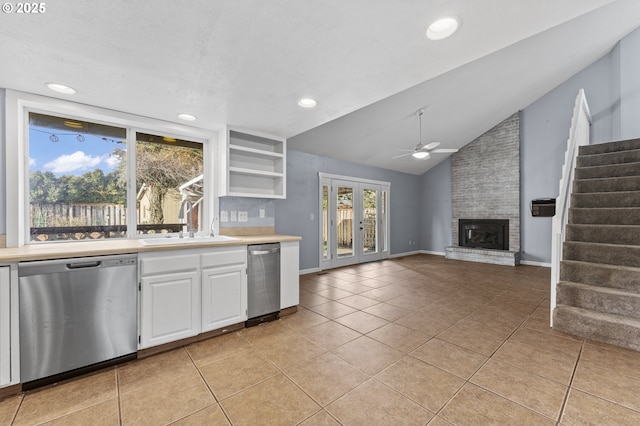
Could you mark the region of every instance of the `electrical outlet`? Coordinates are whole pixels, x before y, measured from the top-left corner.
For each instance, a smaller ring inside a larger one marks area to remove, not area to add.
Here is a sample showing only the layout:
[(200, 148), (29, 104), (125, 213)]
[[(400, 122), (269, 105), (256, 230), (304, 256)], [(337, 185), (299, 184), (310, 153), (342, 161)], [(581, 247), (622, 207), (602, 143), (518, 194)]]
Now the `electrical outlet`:
[(314, 219), (314, 214), (312, 213), (310, 213), (309, 218), (310, 221), (313, 221)]
[(265, 209), (261, 208), (260, 210), (259, 208), (259, 217), (260, 219), (264, 219), (265, 217)]
[(247, 222), (248, 220), (248, 212), (246, 211), (239, 211), (238, 214), (238, 221), (241, 222)]
[(229, 218), (228, 211), (220, 211), (220, 222), (228, 222), (229, 220)]
[(236, 211), (231, 211), (230, 214), (230, 221), (232, 222), (236, 222), (238, 219), (238, 212)]

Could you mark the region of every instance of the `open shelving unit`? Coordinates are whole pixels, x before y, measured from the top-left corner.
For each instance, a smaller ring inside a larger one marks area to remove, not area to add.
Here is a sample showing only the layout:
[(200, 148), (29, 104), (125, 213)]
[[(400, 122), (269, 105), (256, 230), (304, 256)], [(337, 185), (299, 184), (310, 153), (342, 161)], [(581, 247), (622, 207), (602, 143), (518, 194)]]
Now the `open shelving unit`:
[(220, 191), (221, 195), (263, 198), (286, 198), (286, 140), (266, 135), (226, 128), (219, 147), (219, 156), (222, 162), (221, 167)]

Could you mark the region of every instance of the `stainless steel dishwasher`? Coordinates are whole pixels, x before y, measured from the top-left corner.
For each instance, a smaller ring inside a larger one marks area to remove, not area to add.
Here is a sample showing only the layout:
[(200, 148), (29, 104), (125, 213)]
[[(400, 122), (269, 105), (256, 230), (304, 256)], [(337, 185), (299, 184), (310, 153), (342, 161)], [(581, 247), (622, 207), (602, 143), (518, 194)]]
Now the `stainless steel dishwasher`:
[(280, 306), (280, 243), (270, 243), (272, 244), (252, 245), (248, 245), (248, 274), (247, 278), (248, 292), (248, 319), (245, 326), (249, 327), (279, 318)]
[(137, 255), (113, 255), (59, 260), (22, 262), (18, 264), (20, 311), (20, 378), (24, 388), (29, 389), (93, 369), (136, 357), (137, 339)]

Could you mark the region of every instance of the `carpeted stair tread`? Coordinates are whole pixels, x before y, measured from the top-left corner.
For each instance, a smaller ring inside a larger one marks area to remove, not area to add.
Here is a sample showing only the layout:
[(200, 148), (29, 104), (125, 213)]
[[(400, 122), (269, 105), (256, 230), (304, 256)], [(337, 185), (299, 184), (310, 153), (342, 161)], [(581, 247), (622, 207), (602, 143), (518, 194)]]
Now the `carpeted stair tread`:
[(620, 177), (599, 178), (574, 180), (573, 191), (579, 193), (605, 192), (628, 191), (640, 191), (640, 176), (626, 176)]
[(609, 313), (637, 318), (640, 318), (640, 293), (631, 290), (594, 286), (573, 282), (560, 282), (557, 286), (557, 303), (561, 305), (566, 305), (605, 313)]
[(588, 179), (610, 177), (636, 176), (640, 175), (640, 162), (634, 162), (630, 163), (616, 164), (598, 166), (582, 167), (577, 167), (575, 170), (575, 179)]
[(623, 207), (640, 207), (640, 191), (618, 191), (616, 192), (603, 192), (581, 193), (572, 193), (571, 198), (571, 207), (576, 208), (590, 208)]
[(640, 320), (624, 316), (600, 312), (574, 307), (562, 305), (557, 305), (553, 313), (553, 328), (558, 331), (577, 336), (618, 346), (640, 351)]
[(584, 145), (579, 147), (579, 155), (589, 155), (605, 153), (610, 152), (631, 150), (640, 149), (640, 139), (631, 139), (627, 140), (624, 140), (595, 144)]
[(584, 242), (565, 241), (563, 248), (563, 258), (566, 260), (574, 260), (587, 262), (602, 263), (613, 265), (640, 267), (640, 246), (632, 245), (624, 245)]
[(580, 283), (605, 287), (634, 290), (640, 292), (640, 268), (627, 266), (612, 265), (600, 263), (576, 261), (572, 260), (562, 260), (560, 266), (560, 280), (565, 281), (579, 282)]
[(577, 157), (576, 166), (579, 167), (600, 166), (614, 164), (619, 164), (636, 162), (640, 162), (640, 149), (636, 149), (634, 150), (611, 152), (589, 155), (580, 155)]
[(640, 225), (640, 208), (634, 207), (618, 207), (614, 208), (569, 208), (569, 223), (574, 224), (602, 224), (625, 225)]
[(566, 241), (574, 241), (591, 242), (612, 244), (635, 245), (640, 245), (640, 225), (619, 225), (597, 224), (568, 224), (566, 228)]

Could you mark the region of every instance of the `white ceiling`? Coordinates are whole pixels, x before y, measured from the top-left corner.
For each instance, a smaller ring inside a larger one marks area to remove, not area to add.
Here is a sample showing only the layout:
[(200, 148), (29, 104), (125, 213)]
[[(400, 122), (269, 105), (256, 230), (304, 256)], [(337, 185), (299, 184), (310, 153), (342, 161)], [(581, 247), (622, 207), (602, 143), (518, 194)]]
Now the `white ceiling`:
[[(416, 110), (424, 106), (423, 133), (425, 142), (439, 140), (442, 148), (459, 148), (608, 52), (619, 39), (640, 25), (640, 1), (631, 0), (241, 0), (174, 1), (89, 0), (46, 2), (46, 12), (39, 15), (0, 14), (0, 87), (63, 98), (83, 103), (176, 122), (176, 114), (186, 111), (199, 117), (194, 126), (215, 130), (226, 124), (291, 138), (290, 148), (416, 174), (423, 173), (445, 157), (439, 154), (424, 162), (408, 157), (392, 160), (398, 149), (409, 149), (419, 142)], [(425, 38), (425, 29), (433, 20), (446, 15), (456, 15), (463, 21), (459, 32), (438, 43)], [(74, 96), (57, 95), (46, 88), (45, 82), (59, 82), (78, 89)], [(296, 101), (305, 95), (319, 100), (314, 110), (302, 110)]]

